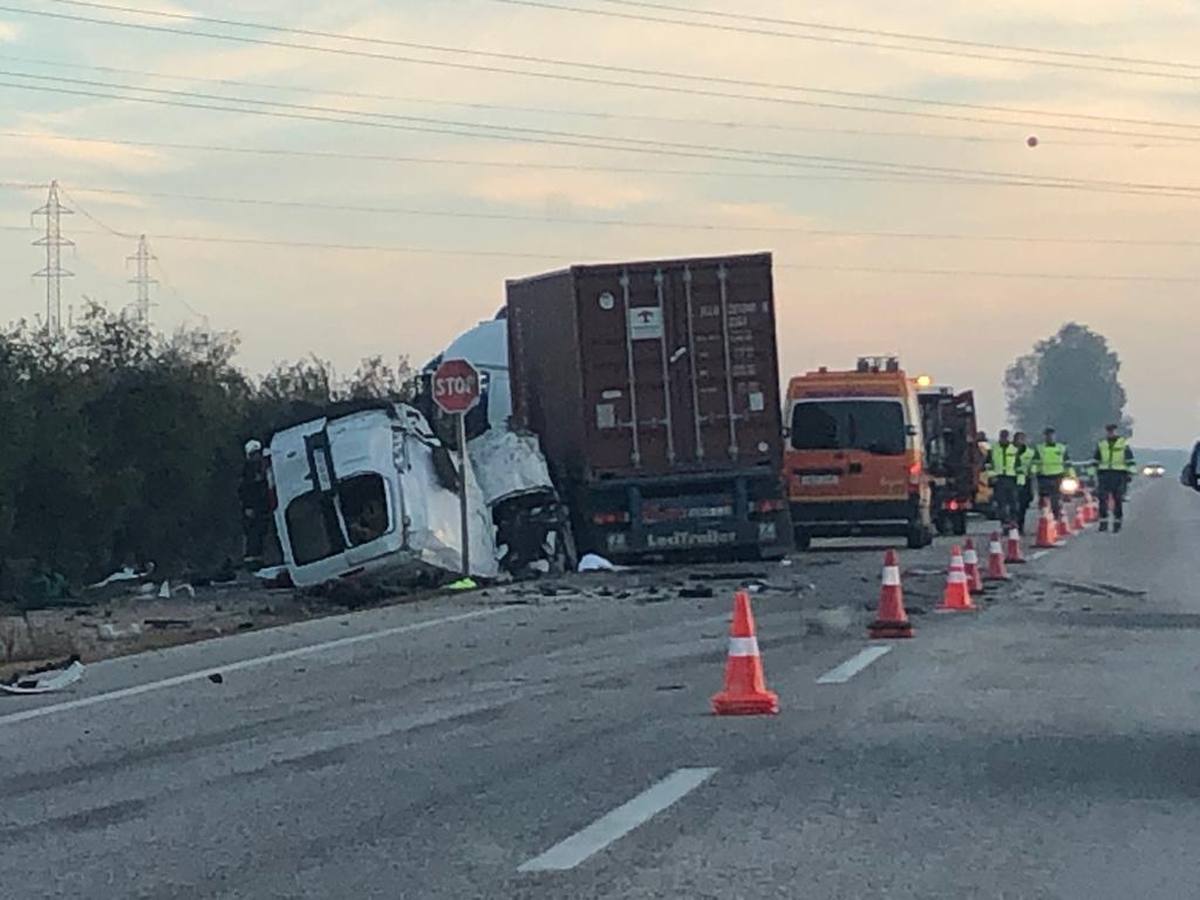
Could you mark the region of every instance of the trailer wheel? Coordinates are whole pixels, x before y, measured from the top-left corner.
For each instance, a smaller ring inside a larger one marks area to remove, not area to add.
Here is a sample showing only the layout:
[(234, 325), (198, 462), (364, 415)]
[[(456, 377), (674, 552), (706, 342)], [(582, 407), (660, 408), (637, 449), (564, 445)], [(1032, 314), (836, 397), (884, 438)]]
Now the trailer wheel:
[(953, 534), (957, 536), (962, 536), (967, 534), (968, 527), (967, 514), (964, 510), (956, 513), (951, 517), (951, 522)]
[(794, 536), (796, 551), (806, 551), (810, 549), (811, 545), (811, 534), (801, 528), (796, 528)]

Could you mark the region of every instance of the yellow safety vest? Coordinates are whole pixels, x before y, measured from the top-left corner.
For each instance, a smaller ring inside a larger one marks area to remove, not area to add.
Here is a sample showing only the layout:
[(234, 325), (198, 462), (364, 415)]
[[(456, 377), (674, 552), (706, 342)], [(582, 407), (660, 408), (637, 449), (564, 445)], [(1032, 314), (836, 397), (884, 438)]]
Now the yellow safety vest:
[(994, 477), (1004, 476), (1009, 477), (1015, 477), (1018, 473), (1018, 448), (1012, 444), (1005, 446), (998, 444), (992, 448), (989, 469)]
[(1099, 471), (1130, 471), (1126, 458), (1128, 443), (1125, 438), (1118, 438), (1110, 443), (1106, 438), (1099, 443)]
[(1027, 483), (1028, 477), (1033, 465), (1033, 448), (1028, 446), (1018, 452), (1016, 467), (1016, 475), (1018, 485), (1023, 486)]
[(1067, 470), (1067, 447), (1060, 443), (1050, 444), (1042, 443), (1038, 447), (1037, 473), (1044, 476), (1053, 477), (1065, 474)]

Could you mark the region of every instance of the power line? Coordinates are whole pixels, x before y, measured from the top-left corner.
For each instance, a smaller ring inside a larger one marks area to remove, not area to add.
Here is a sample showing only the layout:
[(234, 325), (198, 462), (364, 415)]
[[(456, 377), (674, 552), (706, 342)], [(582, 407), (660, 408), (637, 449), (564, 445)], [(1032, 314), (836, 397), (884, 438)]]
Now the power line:
[(72, 193), (124, 196), (272, 208), (310, 209), (326, 212), (342, 212), (582, 226), (637, 228), (657, 230), (775, 234), (797, 234), (825, 237), (872, 237), (916, 240), (985, 241), (1026, 244), (1102, 245), (1200, 247), (1200, 240), (1146, 240), (1126, 238), (1082, 238), (934, 232), (828, 229), (786, 225), (762, 226), (690, 221), (663, 221), (623, 218), (597, 218), (501, 213), (395, 206), (361, 205), (258, 197), (201, 195), (72, 185)]
[[(588, 258), (586, 253), (571, 256), (541, 252), (444, 248), (316, 241), (306, 241), (196, 234), (155, 233), (155, 240), (195, 243), (319, 250), (476, 258), (491, 258), (536, 260), (547, 263), (566, 263)], [(920, 275), (950, 277), (983, 277), (1013, 279), (1117, 282), (1200, 283), (1200, 276), (1178, 276), (1136, 273), (1066, 273), (987, 270), (892, 267), (840, 266), (775, 262), (776, 269), (902, 275)]]
[[(468, 137), (658, 155), (776, 165), (826, 168), (837, 171), (894, 172), (958, 179), (990, 179), (999, 184), (1163, 196), (1192, 196), (1195, 186), (1084, 179), (873, 160), (739, 148), (679, 142), (618, 137), (555, 130), (486, 125), (403, 115), (346, 111), (335, 108), (267, 101), (254, 98), (228, 98), (192, 92), (115, 85), (87, 80), (2, 72), (10, 76), (76, 84), (89, 84), (167, 96), (171, 98), (137, 96), (0, 81), (0, 86), (20, 89), (198, 109), (277, 117), (364, 127), (385, 128)], [(230, 101), (251, 104), (255, 109), (229, 106)], [(333, 118), (325, 114), (362, 116), (367, 118)]]
[(685, 7), (665, 3), (642, 0), (594, 0), (600, 3), (623, 6), (682, 12), (718, 18), (759, 22), (843, 33), (869, 35), (957, 46), (1059, 56), (1194, 70), (1200, 70), (1199, 64), (1050, 48), (1033, 47), (975, 40), (958, 39), (913, 33), (837, 25), (823, 22), (799, 20)]
[[(0, 60), (27, 65), (151, 78), (187, 83), (196, 83), (303, 94), (319, 93), (323, 95), (351, 99), (408, 103), (502, 112), (512, 112), (614, 121), (625, 121), (704, 126), (726, 129), (764, 130), (906, 139), (1012, 144), (1013, 138), (992, 135), (840, 128), (810, 124), (758, 121), (728, 118), (702, 118), (626, 112), (515, 105), (356, 91), (337, 90), (323, 86), (308, 87), (264, 82), (182, 75), (112, 66), (90, 65), (0, 54)], [(1061, 146), (1084, 146), (1145, 147), (1128, 141), (1111, 142), (1055, 140), (1055, 144)], [(1007, 123), (996, 122), (995, 127), (1009, 127)], [(1172, 136), (1162, 135), (1162, 140), (1170, 141)]]
[[(995, 125), (1008, 125), (1121, 136), (1163, 138), (1169, 135), (1117, 131), (1073, 125), (1006, 121), (977, 117), (849, 105), (848, 104), (744, 94), (675, 85), (652, 84), (550, 72), (539, 72), (505, 67), (411, 57), (343, 47), (335, 47), (219, 33), (0, 5), (0, 11), (106, 26), (230, 42), (301, 50), (319, 53), (498, 74), (689, 95), (871, 113)], [(575, 68), (586, 70), (674, 79), (695, 83), (717, 84), (858, 99), (1007, 113), (1030, 116), (1189, 129), (1200, 128), (1198, 123), (1180, 123), (1053, 111), (851, 91), (700, 74), (582, 62), (578, 61), (360, 36), (241, 21), (70, 0), (50, 1), (163, 18), (318, 37), (342, 41), (417, 49), (425, 51)]]
[[(1054, 68), (1192, 81), (1200, 79), (1200, 72), (1164, 72), (1114, 65), (1097, 65), (1068, 61), (983, 53), (960, 49), (952, 50), (933, 47), (909, 46), (864, 39), (805, 34), (754, 27), (683, 20), (654, 15), (594, 9), (536, 0), (491, 0), (501, 4), (589, 15), (598, 17), (781, 38), (836, 45), (851, 46), (957, 58), (974, 59), (992, 62), (1004, 62)], [(76, 4), (74, 0), (51, 0), (57, 2)], [(651, 6), (648, 4), (627, 4), (639, 6)], [(684, 10), (691, 13), (704, 11)]]
[[(251, 197), (219, 196), (140, 191), (113, 188), (73, 185), (70, 190), (70, 199), (80, 213), (114, 237), (130, 239), (138, 235), (111, 227), (79, 204), (76, 194), (91, 194), (179, 200), (223, 204), (291, 208), (463, 219), (474, 219), (566, 225), (655, 229), (659, 230), (775, 234), (796, 234), (814, 237), (847, 237), (921, 241), (986, 242), (1088, 246), (1175, 247), (1184, 248), (1200, 248), (1200, 240), (1186, 239), (1158, 240), (1154, 239), (1047, 236), (1012, 234), (819, 228), (800, 226), (761, 226), (689, 221), (685, 222), (619, 218), (589, 218), (478, 212), (442, 209), (323, 203), (319, 202)], [(22, 189), (42, 189), (45, 185), (18, 183)], [(68, 191), (60, 187), (62, 194), (68, 197)]]

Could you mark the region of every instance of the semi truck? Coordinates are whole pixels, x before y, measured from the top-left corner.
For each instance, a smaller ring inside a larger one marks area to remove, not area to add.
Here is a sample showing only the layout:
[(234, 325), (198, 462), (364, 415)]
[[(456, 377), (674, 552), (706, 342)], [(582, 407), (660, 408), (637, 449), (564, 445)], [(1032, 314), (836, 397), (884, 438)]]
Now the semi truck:
[(684, 554), (777, 557), (790, 550), (792, 538), (781, 474), (783, 451), (771, 254), (757, 254), (578, 266), (506, 282), (509, 360), (514, 425), (538, 434), (556, 484), (571, 509), (577, 547), (615, 559)]

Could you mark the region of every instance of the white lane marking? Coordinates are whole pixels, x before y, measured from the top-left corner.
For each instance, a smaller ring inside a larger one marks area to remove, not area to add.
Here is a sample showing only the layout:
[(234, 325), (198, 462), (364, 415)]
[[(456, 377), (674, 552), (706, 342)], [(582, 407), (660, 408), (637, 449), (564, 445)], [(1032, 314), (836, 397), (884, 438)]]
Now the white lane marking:
[(1046, 556), (1050, 551), (1046, 549), (1037, 551), (1030, 556), (1031, 561), (1036, 561)]
[(504, 611), (510, 607), (497, 607), (404, 625), (364, 634), (351, 636), (251, 658), (95, 695), (55, 704), (38, 707), (0, 717), (0, 727), (58, 713), (136, 696), (204, 679), (217, 674), (224, 675), (294, 658), (328, 651), (453, 623), (495, 614)]
[(718, 768), (681, 768), (624, 804), (552, 847), (542, 854), (523, 863), (518, 869), (521, 873), (570, 870), (624, 836), (673, 804), (708, 780), (717, 772)]
[(866, 648), (862, 651), (823, 675), (817, 680), (817, 684), (839, 684), (847, 682), (855, 675), (892, 650), (892, 645), (878, 645)]

